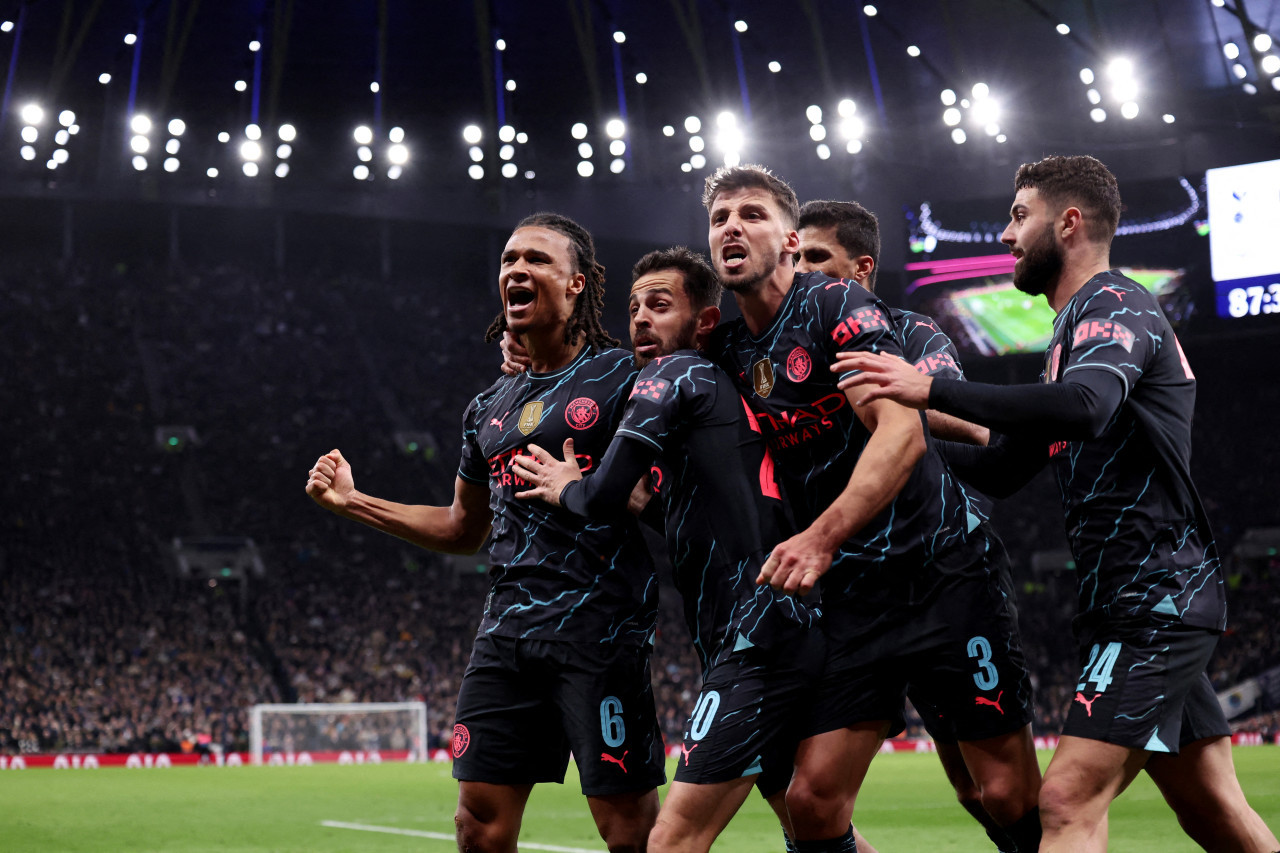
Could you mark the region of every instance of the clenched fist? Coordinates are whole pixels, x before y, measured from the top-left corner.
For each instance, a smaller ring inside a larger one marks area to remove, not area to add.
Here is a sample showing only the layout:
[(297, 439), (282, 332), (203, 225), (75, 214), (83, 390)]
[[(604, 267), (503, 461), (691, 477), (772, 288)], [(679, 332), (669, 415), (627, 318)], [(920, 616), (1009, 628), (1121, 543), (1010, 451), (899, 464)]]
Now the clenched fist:
[(355, 491), (351, 467), (337, 448), (319, 458), (309, 472), (309, 477), (306, 487), (307, 494), (319, 505), (334, 512), (339, 512), (347, 506), (351, 496)]

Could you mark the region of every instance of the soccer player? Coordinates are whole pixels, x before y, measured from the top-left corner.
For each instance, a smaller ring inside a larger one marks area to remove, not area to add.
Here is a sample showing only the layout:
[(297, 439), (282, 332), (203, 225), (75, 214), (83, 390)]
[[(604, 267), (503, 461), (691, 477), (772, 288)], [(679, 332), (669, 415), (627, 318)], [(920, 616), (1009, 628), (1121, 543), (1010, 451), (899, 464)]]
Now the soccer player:
[(1074, 623), (1081, 673), (1059, 745), (1044, 777), (1040, 800), (1044, 851), (1105, 851), (1109, 803), (1145, 768), (1190, 836), (1207, 850), (1276, 851), (1280, 843), (1248, 804), (1234, 773), (1228, 727), (1204, 670), (1226, 621), (1223, 578), (1213, 534), (1189, 474), (1191, 424), (1197, 382), (1179, 344), (1153, 296), (1109, 265), (1109, 249), (1122, 210), (1116, 179), (1092, 156), (1052, 157), (1018, 168), (1010, 223), (1001, 238), (1017, 259), (1013, 283), (1028, 295), (1044, 295), (1057, 314), (1040, 384), (1002, 386), (932, 379), (889, 357), (842, 356), (838, 369), (862, 371), (851, 390), (861, 408), (892, 399), (917, 408), (937, 408), (1013, 437), (987, 448), (949, 446), (963, 476), (995, 495), (1012, 493), (1045, 464), (1052, 464), (1059, 483), (1079, 586), (1079, 613)]
[(801, 853), (854, 849), (848, 823), (866, 771), (885, 737), (901, 731), (906, 684), (928, 684), (957, 731), (960, 749), (982, 793), (983, 806), (1023, 850), (1034, 850), (1040, 837), (1036, 801), (1040, 775), (1028, 732), (1030, 692), (1012, 608), (998, 582), (1003, 547), (971, 508), (969, 498), (935, 450), (920, 414), (883, 400), (855, 409), (828, 368), (840, 351), (903, 353), (885, 305), (864, 288), (817, 273), (796, 275), (793, 257), (798, 249), (798, 202), (791, 188), (761, 166), (723, 168), (708, 178), (704, 193), (712, 261), (743, 317), (724, 324), (711, 341), (717, 362), (734, 378), (760, 424), (777, 464), (778, 479), (801, 532), (774, 547), (758, 579), (788, 593), (807, 592), (821, 579), (828, 661), (786, 799)]
[[(874, 294), (879, 259), (880, 235), (877, 216), (856, 202), (817, 200), (803, 204), (798, 217), (799, 259), (795, 267), (798, 273), (819, 272), (834, 278), (854, 281)], [(911, 685), (907, 696), (920, 713), (926, 729), (933, 739), (946, 775), (956, 793), (958, 801), (982, 826), (999, 850), (1013, 850), (1016, 844), (982, 807), (981, 793), (963, 761), (951, 723), (932, 705), (926, 685)], [(888, 309), (901, 335), (905, 359), (921, 373), (938, 377), (964, 379), (959, 356), (950, 338), (928, 316), (896, 308)], [(931, 409), (925, 415), (932, 436), (986, 445), (989, 430)], [(999, 564), (1001, 585), (1013, 604), (1013, 584), (1005, 563)]]
[(515, 473), (535, 486), (520, 497), (542, 499), (598, 521), (625, 515), (633, 485), (651, 471), (662, 507), (675, 584), (683, 596), (685, 618), (703, 669), (703, 686), (687, 725), (675, 778), (649, 840), (649, 851), (707, 851), (756, 784), (788, 826), (783, 798), (790, 776), (797, 737), (795, 724), (822, 669), (823, 645), (816, 612), (795, 598), (754, 583), (768, 548), (788, 527), (770, 456), (758, 426), (729, 377), (698, 352), (720, 319), (721, 284), (705, 259), (682, 246), (646, 254), (634, 267), (630, 303), (630, 329), (639, 375), (614, 440), (594, 472), (582, 478), (571, 439), (563, 447), (564, 462), (534, 444), (514, 464)]
[(463, 448), (451, 507), (409, 506), (371, 497), (355, 489), (350, 466), (337, 450), (322, 456), (311, 470), (306, 492), (322, 507), (432, 550), (473, 554), (490, 536), (491, 588), (458, 699), (453, 744), (453, 775), (460, 780), (456, 825), (459, 850), (514, 853), (526, 801), (535, 782), (562, 781), (572, 749), (594, 821), (610, 851), (643, 851), (658, 810), (657, 786), (665, 781), (664, 758), (650, 681), (649, 656), (655, 626), (657, 577), (631, 517), (587, 524), (567, 511), (515, 498), (522, 485), (510, 462), (532, 443), (556, 447), (572, 436), (580, 465), (594, 468), (607, 448), (636, 376), (630, 352), (618, 347), (599, 324), (604, 278), (590, 234), (575, 222), (557, 214), (536, 214), (521, 221), (501, 253), (499, 283), (503, 309), (487, 332), (488, 341), (508, 330), (530, 351), (531, 371), (502, 378), (472, 400), (463, 418)]

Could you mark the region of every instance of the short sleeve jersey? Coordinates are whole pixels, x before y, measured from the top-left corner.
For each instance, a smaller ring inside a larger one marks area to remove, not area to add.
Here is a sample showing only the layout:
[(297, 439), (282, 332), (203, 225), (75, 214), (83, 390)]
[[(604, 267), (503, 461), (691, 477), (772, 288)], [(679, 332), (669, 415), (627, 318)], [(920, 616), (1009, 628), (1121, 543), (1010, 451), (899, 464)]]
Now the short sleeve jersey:
[[(904, 349), (885, 304), (857, 284), (811, 273), (798, 275), (774, 318), (759, 335), (752, 335), (742, 320), (727, 322), (712, 343), (719, 362), (738, 385), (758, 421), (777, 464), (778, 478), (799, 527), (807, 527), (845, 488), (870, 434), (855, 413), (828, 366), (841, 351), (887, 352), (902, 358)], [(986, 532), (970, 509), (966, 492), (937, 453), (926, 433), (927, 449), (894, 502), (845, 543), (822, 580), (823, 610), (858, 597), (870, 602), (864, 591), (880, 586), (890, 575), (931, 572), (934, 576), (973, 565), (987, 547)]]
[(705, 672), (722, 653), (752, 646), (769, 647), (815, 624), (819, 613), (794, 597), (754, 583), (768, 551), (789, 530), (771, 459), (759, 426), (727, 374), (693, 350), (683, 350), (650, 362), (640, 373), (617, 434), (651, 446), (657, 458), (655, 489), (663, 502), (668, 550), (673, 563), (674, 581), (683, 598), (685, 617)]
[(1079, 587), (1079, 613), (1134, 619), (1154, 613), (1193, 626), (1221, 630), (1225, 625), (1225, 598), (1219, 557), (1211, 529), (1190, 476), (1191, 427), (1197, 383), (1175, 335), (1151, 293), (1113, 269), (1093, 277), (1071, 299), (1055, 320), (1053, 336), (1046, 354), (1044, 382), (1068, 382), (1085, 371), (1107, 371), (1123, 383), (1124, 401), (1099, 439), (1055, 443), (1049, 450), (1065, 507), (1067, 534), (1076, 563)]
[(934, 320), (926, 315), (902, 309), (891, 308), (890, 313), (901, 335), (905, 359), (914, 365), (919, 372), (925, 375), (950, 379), (964, 379), (958, 352), (950, 338), (940, 329)]
[(586, 345), (573, 362), (555, 373), (504, 376), (470, 403), (464, 416), (462, 452), (459, 474), (466, 481), (489, 486), (494, 525), (490, 545), (491, 585), (480, 630), (502, 636), (591, 643), (608, 642), (639, 645), (650, 640), (656, 621), (657, 577), (633, 518), (596, 523), (537, 500), (519, 500), (515, 494), (530, 486), (513, 472), (510, 461), (533, 443), (558, 453), (566, 438), (574, 438), (575, 454), (582, 469), (589, 472), (605, 453), (620, 418), (636, 373), (630, 351), (615, 348), (594, 352)]

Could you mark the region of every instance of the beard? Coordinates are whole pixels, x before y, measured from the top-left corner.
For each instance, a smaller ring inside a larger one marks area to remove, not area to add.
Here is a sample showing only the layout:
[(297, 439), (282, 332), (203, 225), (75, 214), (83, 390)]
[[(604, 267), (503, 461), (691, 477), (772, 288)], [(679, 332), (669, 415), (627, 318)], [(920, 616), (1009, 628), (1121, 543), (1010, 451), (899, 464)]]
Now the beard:
[(744, 270), (737, 278), (727, 278), (721, 273), (719, 277), (725, 289), (736, 294), (748, 294), (758, 290), (762, 283), (772, 276), (778, 265), (777, 260), (771, 265), (765, 257), (761, 261), (760, 268)]
[(1013, 283), (1018, 290), (1032, 296), (1043, 295), (1056, 283), (1064, 265), (1064, 257), (1061, 247), (1057, 245), (1053, 235), (1053, 223), (1046, 227), (1040, 239), (1028, 248), (1021, 259), (1015, 265)]
[(642, 356), (637, 351), (633, 353), (634, 362), (637, 368), (643, 368), (656, 358), (666, 356), (682, 349), (696, 349), (697, 317), (695, 316), (682, 326), (669, 341), (651, 333), (641, 337), (639, 341), (633, 341), (633, 347), (638, 343), (658, 343), (658, 354), (651, 356)]

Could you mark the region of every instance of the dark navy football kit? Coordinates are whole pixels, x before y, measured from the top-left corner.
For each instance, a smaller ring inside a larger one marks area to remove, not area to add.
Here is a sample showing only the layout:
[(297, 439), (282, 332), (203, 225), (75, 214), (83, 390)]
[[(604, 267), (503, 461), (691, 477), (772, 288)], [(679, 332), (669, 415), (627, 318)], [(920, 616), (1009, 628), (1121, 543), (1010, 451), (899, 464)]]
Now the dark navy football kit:
[(590, 472), (607, 448), (636, 376), (630, 352), (618, 348), (595, 351), (588, 345), (565, 368), (552, 372), (504, 376), (474, 399), (465, 412), (459, 478), (489, 487), (493, 524), (489, 548), (491, 584), (472, 656), (459, 692), (454, 741), (454, 777), (503, 785), (563, 780), (571, 750), (578, 765), (584, 795), (600, 795), (648, 790), (665, 781), (664, 758), (648, 667), (656, 619), (657, 577), (634, 520), (585, 521), (566, 510), (515, 497), (528, 485), (512, 471), (511, 461), (531, 444), (558, 449), (571, 436), (581, 468)]

